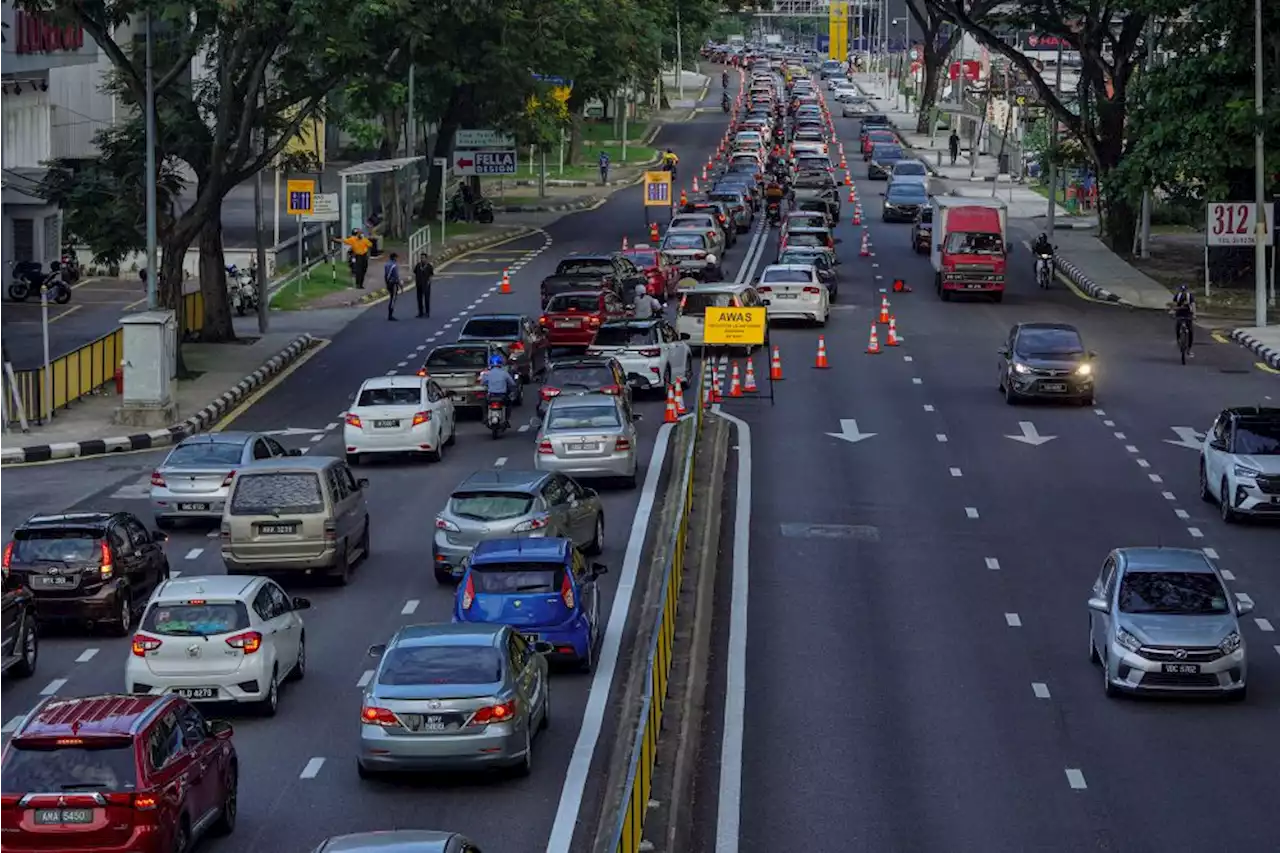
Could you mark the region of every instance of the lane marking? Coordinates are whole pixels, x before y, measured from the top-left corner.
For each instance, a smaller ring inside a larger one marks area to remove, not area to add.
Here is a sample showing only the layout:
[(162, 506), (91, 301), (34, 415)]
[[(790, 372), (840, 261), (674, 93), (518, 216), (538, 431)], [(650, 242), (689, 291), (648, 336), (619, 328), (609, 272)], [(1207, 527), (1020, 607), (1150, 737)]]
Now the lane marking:
[(1193, 527), (1188, 527), (1187, 529), (1189, 534), (1194, 538), (1198, 539), (1203, 538), (1203, 533), (1199, 528)]
[(517, 432), (524, 433), (530, 430), (530, 424), (526, 423), (518, 427)]
[(322, 433), (311, 436), (308, 440), (313, 443), (321, 441), (325, 437), (325, 433)]
[(1000, 570), (1000, 564), (998, 559), (993, 557), (986, 557), (985, 562), (986, 568), (990, 570)]
[(408, 363), (406, 359), (402, 361), (398, 362), (396, 366), (399, 368), (403, 368), (407, 366)]
[(1151, 467), (1148, 461), (1139, 457), (1136, 461), (1139, 466), (1145, 469)]
[(507, 461), (507, 457), (503, 456), (498, 458), (494, 463), (493, 468), (501, 468), (505, 465)]
[(917, 377), (913, 377), (912, 379), (912, 383), (917, 385), (921, 385), (922, 383), (922, 379)]
[[(1121, 441), (1126, 439), (1125, 433), (1118, 431), (1114, 433), (1114, 437)], [(1131, 452), (1136, 452), (1136, 448), (1135, 450)]]
[(1094, 413), (1099, 416), (1105, 416), (1106, 412), (1103, 409), (1095, 408)]
[(945, 443), (949, 440), (946, 435), (940, 433), (935, 436), (936, 440), (940, 443)]
[(89, 648), (82, 652), (75, 660), (76, 663), (85, 663), (90, 661), (98, 654), (99, 650), (98, 648)]
[(1085, 790), (1087, 786), (1084, 775), (1081, 770), (1073, 768), (1066, 768), (1065, 771), (1071, 789), (1076, 790)]
[(336, 422), (328, 423), (324, 428), (325, 432), (329, 432), (337, 428), (340, 424)]
[(10, 734), (15, 731), (22, 723), (25, 719), (25, 715), (20, 715), (9, 719), (9, 720), (4, 723), (3, 727), (0, 727), (0, 734)]
[(903, 361), (909, 363), (913, 362), (913, 360), (912, 356), (906, 355), (903, 356)]
[(50, 696), (55, 694), (67, 683), (67, 679), (63, 678), (51, 680), (40, 692), (40, 696)]
[(1222, 569), (1221, 572), (1223, 579), (1229, 581), (1235, 581), (1236, 577), (1232, 571), (1226, 569)]
[(406, 602), (401, 611), (401, 615), (411, 615), (415, 613), (420, 603), (420, 601), (416, 599), (411, 599)]
[(979, 519), (979, 513), (977, 509), (973, 507), (965, 507), (966, 516), (971, 519)]
[(220, 537), (220, 531), (215, 529), (208, 532), (206, 536), (211, 539)]
[(314, 779), (319, 773), (326, 760), (325, 758), (317, 757), (313, 757), (306, 764), (300, 774), (300, 779)]
[[(659, 428), (630, 531), (617, 588), (579, 731), (565, 776), (554, 821), (546, 847), (547, 853), (569, 853), (576, 828), (594, 755), (602, 730), (618, 665), (621, 640), (627, 624), (646, 536), (674, 424), (664, 424)], [(749, 496), (749, 435), (740, 433), (739, 484), (746, 482)], [(743, 458), (748, 460), (747, 479), (743, 479), (741, 469)], [(735, 564), (742, 551), (735, 546)], [(725, 753), (721, 752), (722, 774), (725, 762)], [(741, 723), (739, 718), (739, 740), (741, 736)], [(736, 844), (736, 818), (734, 836)]]
[(1048, 687), (1046, 684), (1038, 682), (1033, 682), (1032, 684), (1033, 692), (1036, 698), (1043, 699), (1050, 699), (1050, 692)]
[(1188, 520), (1190, 516), (1185, 510), (1179, 508), (1175, 508), (1174, 512), (1177, 517), (1182, 520)]
[(1159, 484), (1163, 484), (1163, 480), (1161, 476), (1157, 474), (1152, 473), (1148, 475), (1151, 482)]
[(1206, 547), (1201, 550), (1205, 555), (1207, 557), (1212, 560), (1218, 560), (1219, 556), (1215, 549), (1210, 547)]
[(1104, 426), (1106, 426), (1110, 428), (1114, 428), (1115, 422), (1109, 419), (1103, 421)]
[(1008, 627), (1022, 627), (1022, 622), (1018, 613), (1005, 613), (1004, 615)]
[(367, 686), (373, 678), (375, 671), (371, 669), (363, 672), (357, 682), (358, 687), (363, 688)]
[(190, 560), (195, 560), (203, 553), (204, 549), (203, 547), (197, 547), (189, 550), (183, 559)]
[(925, 404), (922, 409), (926, 412), (935, 412), (934, 406), (929, 404)]
[(1255, 622), (1257, 626), (1262, 632), (1274, 632), (1274, 627), (1268, 619), (1264, 618), (1255, 618)]
[(1240, 592), (1236, 592), (1235, 595), (1239, 603), (1244, 604), (1252, 605), (1253, 603), (1252, 599), (1248, 594)]
[(962, 475), (961, 469), (956, 467), (951, 467), (949, 470), (951, 476), (957, 478), (961, 477)]
[(1174, 494), (1168, 491), (1163, 491), (1162, 496), (1168, 501), (1172, 501), (1176, 500)]
[[(1133, 445), (1126, 445), (1125, 448), (1127, 452), (1135, 454), (1139, 452), (1137, 447)], [(1120, 437), (1119, 435), (1116, 437)]]

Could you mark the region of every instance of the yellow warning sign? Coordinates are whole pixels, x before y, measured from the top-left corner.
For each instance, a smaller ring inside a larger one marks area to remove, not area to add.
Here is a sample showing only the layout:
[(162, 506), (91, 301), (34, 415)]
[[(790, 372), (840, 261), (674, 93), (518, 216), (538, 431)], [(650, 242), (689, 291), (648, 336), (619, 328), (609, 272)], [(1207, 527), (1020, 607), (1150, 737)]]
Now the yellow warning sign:
[(763, 345), (765, 341), (767, 318), (766, 308), (760, 307), (748, 308), (736, 307), (707, 307), (704, 316), (704, 344), (715, 346), (720, 345), (744, 346)]

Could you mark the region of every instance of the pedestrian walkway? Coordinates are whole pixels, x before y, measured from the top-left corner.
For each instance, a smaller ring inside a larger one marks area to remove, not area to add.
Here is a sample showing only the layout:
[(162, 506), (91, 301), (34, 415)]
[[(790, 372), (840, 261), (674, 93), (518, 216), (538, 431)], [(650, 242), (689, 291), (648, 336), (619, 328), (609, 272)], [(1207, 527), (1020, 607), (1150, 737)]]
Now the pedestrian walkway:
[(1232, 330), (1230, 334), (1231, 338), (1254, 353), (1267, 365), (1275, 371), (1280, 372), (1280, 326), (1271, 326), (1267, 327), (1242, 327)]
[(1171, 300), (1171, 293), (1165, 286), (1134, 268), (1097, 237), (1085, 231), (1066, 230), (1055, 233), (1054, 242), (1058, 249), (1057, 256), (1061, 271), (1093, 296), (1140, 308), (1163, 310)]

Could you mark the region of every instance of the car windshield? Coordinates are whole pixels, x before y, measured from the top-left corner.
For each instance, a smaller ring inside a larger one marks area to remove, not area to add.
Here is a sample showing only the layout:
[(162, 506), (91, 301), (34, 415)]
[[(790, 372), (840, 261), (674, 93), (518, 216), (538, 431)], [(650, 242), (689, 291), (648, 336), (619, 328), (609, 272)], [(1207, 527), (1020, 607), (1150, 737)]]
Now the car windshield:
[(713, 201), (722, 202), (731, 205), (741, 205), (742, 203), (740, 196), (733, 194), (715, 193), (710, 196)]
[(793, 230), (798, 228), (807, 227), (825, 227), (825, 215), (794, 216), (788, 217), (788, 226)]
[(623, 254), (639, 267), (657, 266), (659, 262), (656, 250), (632, 250)]
[(916, 162), (904, 162), (895, 166), (894, 173), (895, 176), (909, 175), (914, 176), (923, 176), (927, 175), (927, 169), (922, 163)]
[(417, 387), (374, 387), (362, 389), (356, 404), (357, 407), (417, 405), (421, 402), (421, 390)]
[(59, 746), (51, 748), (36, 747), (19, 742), (11, 743), (4, 753), (2, 770), (5, 791), (17, 793), (43, 793), (84, 791), (121, 792), (135, 789), (137, 782), (135, 755), (132, 744), (114, 741), (109, 745), (95, 748), (91, 746)]
[(1016, 343), (1016, 354), (1029, 357), (1042, 356), (1080, 355), (1085, 351), (1078, 333), (1071, 329), (1023, 329), (1018, 335)]
[(663, 248), (673, 250), (705, 249), (706, 245), (706, 235), (699, 233), (689, 233), (685, 234), (673, 233), (668, 233), (664, 240)]
[(614, 375), (608, 367), (602, 366), (566, 366), (564, 367), (553, 367), (545, 380), (545, 385), (563, 390), (583, 389), (587, 390), (600, 388), (613, 385), (615, 381)]
[(553, 402), (545, 429), (549, 431), (564, 430), (599, 429), (616, 429), (622, 425), (615, 404), (556, 406)]
[(486, 367), (489, 352), (487, 348), (481, 347), (441, 347), (432, 351), (426, 359), (425, 366), (428, 371), (480, 370)]
[(813, 168), (825, 170), (830, 167), (830, 161), (824, 157), (800, 157), (797, 162), (798, 169), (809, 169)]
[(910, 203), (924, 203), (928, 198), (927, 193), (923, 185), (915, 183), (893, 184), (887, 192), (886, 197), (891, 201)]
[(768, 269), (763, 274), (760, 282), (765, 284), (782, 283), (811, 283), (812, 275), (806, 270), (778, 269)]
[(473, 564), (471, 574), (476, 593), (499, 594), (538, 593), (559, 593), (564, 577), (564, 565), (560, 563), (515, 562), (509, 563), (487, 563)]
[(13, 561), (21, 563), (50, 562), (80, 563), (99, 561), (101, 553), (101, 540), (91, 532), (83, 530), (27, 530), (16, 532), (11, 557)]
[(640, 347), (656, 343), (656, 332), (654, 327), (620, 325), (616, 326), (604, 325), (598, 330), (593, 346), (600, 347)]
[(521, 325), (519, 318), (474, 318), (467, 322), (459, 333), (460, 337), (466, 337), (490, 339), (514, 339), (520, 337)]
[(498, 653), (494, 648), (470, 646), (394, 646), (387, 651), (377, 676), (377, 684), (391, 686), (426, 685), (430, 684), (463, 685), (493, 684), (502, 681), (502, 664)]
[(465, 492), (452, 495), (449, 506), (450, 512), (457, 517), (480, 521), (496, 521), (514, 519), (529, 513), (533, 505), (533, 497), (529, 494), (506, 492)]
[(952, 254), (964, 254), (990, 256), (999, 256), (1004, 254), (1004, 245), (1000, 235), (987, 233), (972, 233), (954, 232), (947, 235), (946, 252)]
[(1280, 422), (1241, 422), (1235, 431), (1232, 452), (1243, 455), (1280, 455)]
[(162, 603), (152, 603), (146, 612), (141, 627), (143, 631), (161, 635), (192, 636), (205, 636), (229, 633), (246, 629), (250, 626), (247, 609), (242, 602), (206, 603)]
[(546, 313), (562, 313), (574, 311), (595, 313), (601, 310), (601, 297), (597, 294), (562, 294), (553, 297), (549, 302), (546, 309)]
[(786, 250), (778, 257), (778, 262), (784, 264), (793, 264), (806, 265), (818, 267), (823, 267), (827, 265), (827, 260), (825, 253), (809, 251), (796, 251)]
[(236, 487), (230, 503), (230, 512), (234, 515), (255, 515), (289, 513), (316, 513), (323, 510), (324, 504), (319, 477), (312, 472), (266, 472), (258, 474), (243, 474), (236, 480)]
[(733, 298), (732, 294), (721, 292), (700, 292), (693, 290), (683, 294), (679, 308), (681, 314), (703, 317), (706, 308), (713, 307), (733, 307)]
[(790, 233), (787, 237), (788, 243), (795, 246), (826, 247), (827, 243), (820, 235), (808, 233)]
[(1124, 613), (1137, 614), (1224, 614), (1230, 613), (1226, 591), (1215, 575), (1208, 572), (1158, 572), (1128, 572), (1123, 576), (1118, 597), (1119, 610)]
[(873, 150), (873, 159), (880, 161), (889, 161), (902, 159), (904, 155), (901, 148), (894, 146), (886, 146), (876, 145)]
[(797, 177), (792, 186), (797, 189), (815, 189), (819, 190), (826, 189), (832, 186), (831, 179), (825, 174), (818, 175), (804, 175)]
[(587, 275), (611, 275), (614, 271), (612, 264), (608, 261), (581, 259), (562, 260), (557, 268), (556, 274), (564, 276)]
[(245, 442), (241, 441), (231, 442), (209, 442), (205, 441), (179, 445), (169, 455), (161, 467), (233, 467), (239, 464), (242, 458)]

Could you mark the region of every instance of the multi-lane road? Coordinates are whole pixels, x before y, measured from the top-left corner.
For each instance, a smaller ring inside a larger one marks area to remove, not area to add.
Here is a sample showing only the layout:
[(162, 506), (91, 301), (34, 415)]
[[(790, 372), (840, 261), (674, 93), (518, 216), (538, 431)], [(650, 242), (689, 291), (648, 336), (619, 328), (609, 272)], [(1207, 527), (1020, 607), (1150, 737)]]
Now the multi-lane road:
[[(602, 766), (612, 733), (612, 702), (601, 702), (600, 740), (579, 742), (589, 691), (619, 689), (619, 680), (603, 665), (594, 676), (557, 674), (555, 723), (536, 747), (534, 775), (524, 780), (451, 775), (405, 782), (361, 782), (355, 768), (361, 688), (374, 666), (366, 651), (405, 624), (450, 619), (453, 590), (436, 585), (430, 566), (434, 517), (455, 485), (477, 468), (531, 468), (534, 432), (526, 425), (495, 442), (477, 423), (463, 423), (457, 443), (440, 464), (371, 463), (358, 469), (371, 482), (372, 553), (347, 588), (297, 587), (315, 606), (307, 612), (308, 678), (284, 691), (277, 719), (231, 714), (241, 764), (240, 823), (233, 837), (208, 843), (209, 851), (305, 851), (330, 834), (380, 828), (413, 826), (464, 831), (487, 850), (528, 852), (546, 848), (558, 811), (560, 837), (571, 836), (581, 813), (581, 836), (590, 837)], [(569, 216), (541, 232), (453, 261), (434, 282), (432, 318), (415, 319), (411, 297), (403, 301), (392, 324), (377, 304), (222, 426), (276, 432), (282, 443), (315, 454), (341, 454), (341, 417), (362, 380), (384, 374), (414, 372), (432, 345), (451, 341), (467, 315), (483, 310), (539, 314), (538, 285), (571, 252), (607, 251), (644, 238), (645, 218), (639, 187), (619, 192), (594, 211)], [(34, 510), (115, 509), (133, 511), (151, 522), (146, 500), (150, 472), (164, 456), (149, 452), (5, 470), (3, 497), (5, 533)], [(5, 730), (45, 695), (71, 696), (122, 691), (129, 640), (69, 633), (46, 638), (35, 678), (3, 683)], [(607, 593), (602, 612), (611, 612), (613, 591), (628, 578), (623, 570), (633, 525), (643, 526), (661, 471), (650, 470), (641, 490), (605, 492)], [(725, 130), (716, 92), (707, 102), (715, 110), (664, 129), (658, 143), (675, 148), (689, 165), (706, 161)], [(187, 576), (223, 573), (215, 531), (205, 527), (174, 530), (166, 547), (173, 570)], [(663, 417), (661, 401), (642, 402), (642, 468), (666, 451), (654, 447)], [(749, 246), (746, 240), (729, 253), (727, 269), (735, 273)], [(502, 269), (511, 270), (514, 294), (497, 292)], [(624, 641), (633, 633), (627, 626), (610, 623)], [(594, 771), (569, 773), (571, 758)], [(531, 416), (532, 400), (515, 415)]]
[[(1205, 430), (1222, 407), (1280, 402), (1280, 379), (1256, 370), (1247, 352), (1203, 333), (1192, 364), (1180, 365), (1170, 318), (1084, 301), (1059, 284), (1048, 294), (1035, 288), (1030, 253), (1020, 243), (1012, 256), (1013, 280), (1002, 304), (938, 300), (928, 259), (910, 251), (909, 226), (880, 223), (881, 183), (865, 181), (854, 120), (834, 120), (850, 157), (874, 255), (864, 259), (845, 204), (840, 299), (824, 332), (830, 370), (813, 369), (819, 329), (775, 329), (786, 371), (775, 406), (729, 400), (722, 409), (742, 421), (728, 468), (750, 524), (721, 540), (735, 544), (721, 571), (709, 714), (697, 794), (699, 849), (726, 853), (802, 849), (833, 853), (914, 851), (1276, 851), (1276, 778), (1280, 763), (1280, 528), (1258, 524), (1225, 525), (1197, 496), (1197, 450), (1182, 445), (1179, 430)], [(1201, 548), (1218, 559), (1233, 593), (1251, 596), (1258, 610), (1241, 621), (1251, 659), (1246, 703), (1107, 699), (1086, 651), (1089, 589), (1110, 549), (1130, 544)], [(1024, 321), (1073, 322), (1100, 357), (1096, 407), (1008, 406), (997, 392), (996, 351), (1012, 324)], [(915, 291), (891, 297), (903, 344), (874, 356), (865, 353), (881, 290), (899, 276)], [(850, 419), (867, 438), (853, 443), (833, 436)], [(1050, 440), (1037, 445), (1019, 441), (1025, 422)]]

